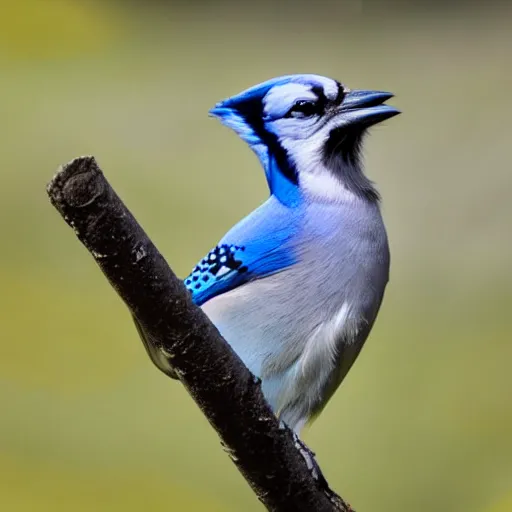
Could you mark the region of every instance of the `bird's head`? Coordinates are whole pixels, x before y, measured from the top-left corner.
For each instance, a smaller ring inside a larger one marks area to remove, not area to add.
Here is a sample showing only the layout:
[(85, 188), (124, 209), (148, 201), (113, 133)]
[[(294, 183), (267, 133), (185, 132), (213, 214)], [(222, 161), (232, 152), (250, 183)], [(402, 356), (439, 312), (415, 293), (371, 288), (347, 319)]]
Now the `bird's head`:
[(394, 95), (386, 92), (366, 90), (350, 90), (335, 80), (317, 75), (302, 74), (279, 77), (257, 85), (219, 103), (209, 113), (220, 119), (223, 124), (233, 129), (256, 153), (264, 167), (271, 192), (285, 202), (300, 195), (319, 201), (336, 201), (357, 197), (378, 201), (378, 195), (371, 183), (362, 172), (360, 154), (362, 138), (367, 128), (400, 113), (394, 108), (383, 103)]

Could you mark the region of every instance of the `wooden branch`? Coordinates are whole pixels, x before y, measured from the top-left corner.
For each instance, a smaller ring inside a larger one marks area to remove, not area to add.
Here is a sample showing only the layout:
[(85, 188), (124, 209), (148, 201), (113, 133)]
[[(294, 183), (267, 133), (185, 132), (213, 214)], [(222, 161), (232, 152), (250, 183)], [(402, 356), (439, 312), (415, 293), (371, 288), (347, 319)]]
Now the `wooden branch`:
[(313, 477), (302, 455), (296, 447), (290, 430), (281, 426), (263, 397), (259, 382), (248, 370), (199, 307), (192, 302), (190, 294), (109, 184), (93, 157), (80, 157), (60, 169), (47, 188), (50, 200), (91, 254), (109, 281), (134, 315), (146, 335), (146, 347), (153, 362), (163, 371), (176, 374), (221, 438), (222, 445), (263, 504), (271, 511), (340, 511), (348, 512), (352, 510), (340, 497)]

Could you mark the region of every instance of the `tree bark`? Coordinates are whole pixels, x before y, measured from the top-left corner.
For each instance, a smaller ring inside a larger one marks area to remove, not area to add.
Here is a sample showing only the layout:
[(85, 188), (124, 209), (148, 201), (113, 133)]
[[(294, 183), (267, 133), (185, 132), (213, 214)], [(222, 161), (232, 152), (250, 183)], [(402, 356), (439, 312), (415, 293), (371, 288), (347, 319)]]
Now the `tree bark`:
[(176, 374), (221, 438), (222, 445), (261, 501), (271, 511), (349, 511), (353, 510), (337, 494), (313, 477), (296, 445), (291, 431), (279, 423), (262, 395), (259, 381), (248, 370), (199, 307), (192, 302), (191, 295), (107, 181), (93, 157), (80, 157), (63, 166), (49, 184), (47, 189), (50, 200), (94, 258), (106, 277), (133, 314), (146, 336), (146, 348), (151, 359), (165, 374)]

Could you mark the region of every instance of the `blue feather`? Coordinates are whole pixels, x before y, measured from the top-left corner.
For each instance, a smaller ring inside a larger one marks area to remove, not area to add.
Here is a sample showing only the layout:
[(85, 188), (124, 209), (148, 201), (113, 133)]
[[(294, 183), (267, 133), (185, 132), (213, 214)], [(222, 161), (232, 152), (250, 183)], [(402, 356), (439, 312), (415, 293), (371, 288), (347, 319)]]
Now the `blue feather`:
[(216, 117), (226, 126), (232, 129), (247, 143), (257, 156), (264, 169), (270, 193), (287, 206), (293, 206), (298, 204), (300, 192), (298, 186), (297, 171), (279, 142), (277, 135), (268, 130), (265, 124), (262, 99), (269, 90), (275, 86), (286, 83), (294, 77), (286, 76), (270, 80), (216, 104), (214, 108), (210, 110), (210, 115)]
[(184, 281), (186, 286), (192, 294), (194, 302), (199, 306), (214, 296), (240, 285), (247, 280), (248, 266), (244, 264), (243, 253), (245, 250), (245, 246), (239, 246), (232, 244), (219, 244), (208, 253), (196, 266), (190, 274)]
[(289, 209), (272, 195), (266, 202), (232, 228), (225, 236), (194, 268), (184, 282), (191, 293), (195, 303), (200, 306), (212, 298), (235, 288), (251, 280), (261, 278), (283, 270), (296, 262), (297, 258), (290, 241), (297, 232), (302, 216), (302, 209), (298, 208)]

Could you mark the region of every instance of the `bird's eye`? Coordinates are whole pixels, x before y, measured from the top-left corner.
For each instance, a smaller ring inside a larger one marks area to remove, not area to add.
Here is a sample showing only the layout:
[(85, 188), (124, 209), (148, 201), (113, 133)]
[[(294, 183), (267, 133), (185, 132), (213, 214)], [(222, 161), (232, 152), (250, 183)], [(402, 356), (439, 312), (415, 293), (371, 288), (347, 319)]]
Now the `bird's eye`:
[(301, 118), (305, 118), (310, 117), (318, 113), (318, 107), (316, 103), (312, 101), (304, 100), (298, 100), (288, 112), (285, 117)]

